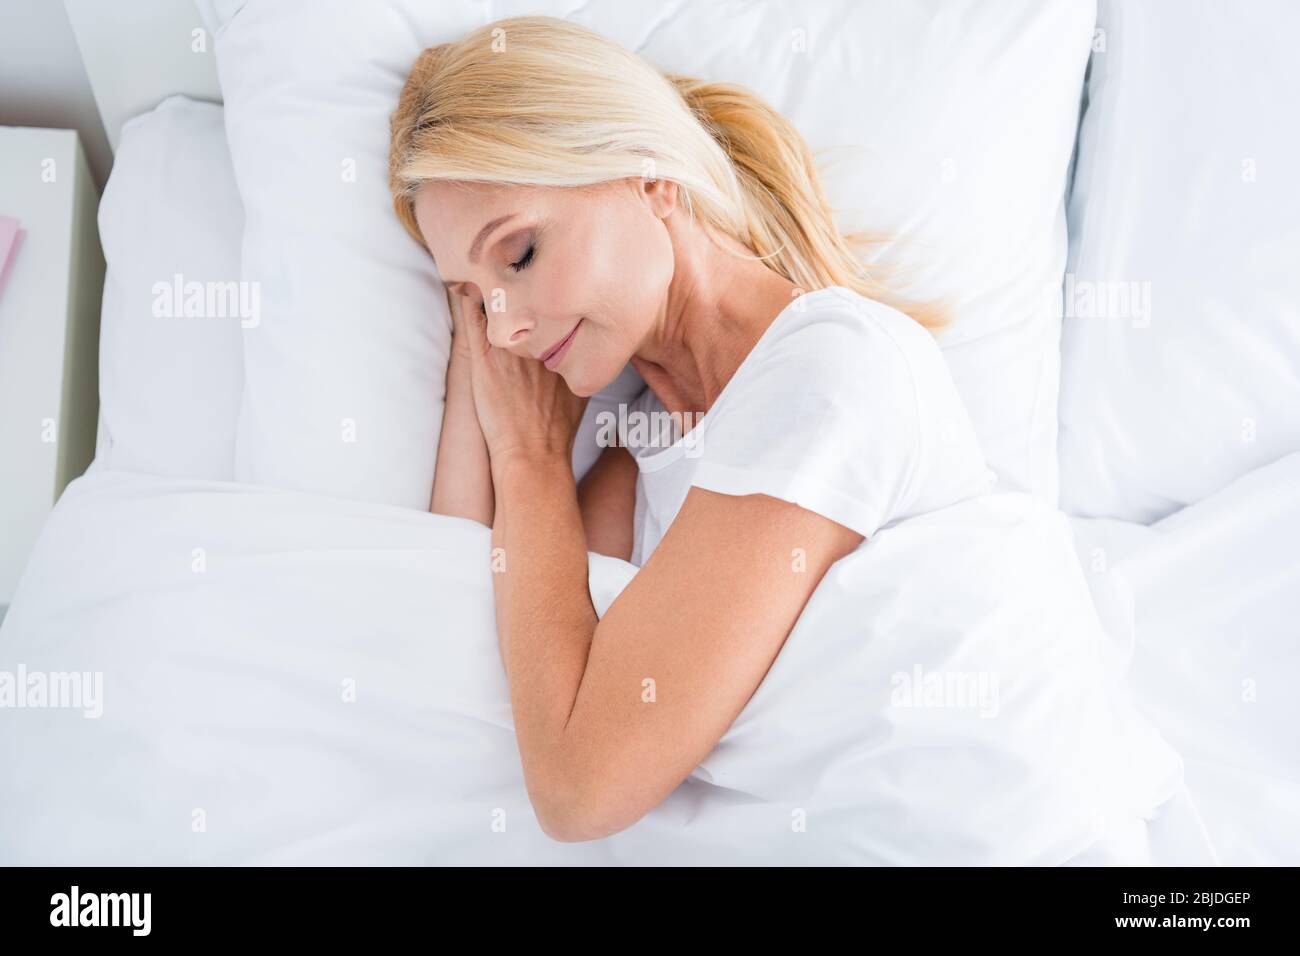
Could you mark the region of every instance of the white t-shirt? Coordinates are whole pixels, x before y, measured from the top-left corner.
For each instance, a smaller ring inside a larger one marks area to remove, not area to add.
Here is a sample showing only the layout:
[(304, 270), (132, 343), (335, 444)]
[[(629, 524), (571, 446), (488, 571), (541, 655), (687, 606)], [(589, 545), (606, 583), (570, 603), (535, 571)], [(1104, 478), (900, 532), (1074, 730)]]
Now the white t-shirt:
[(799, 296), (776, 317), (703, 417), (670, 423), (663, 406), (648, 388), (629, 408), (623, 440), (639, 465), (632, 562), (641, 566), (661, 540), (692, 486), (730, 495), (766, 494), (818, 513), (869, 538), (880, 528), (990, 491), (997, 478), (986, 463), (968, 415), (938, 345), (929, 332), (905, 314), (842, 287), (828, 287)]

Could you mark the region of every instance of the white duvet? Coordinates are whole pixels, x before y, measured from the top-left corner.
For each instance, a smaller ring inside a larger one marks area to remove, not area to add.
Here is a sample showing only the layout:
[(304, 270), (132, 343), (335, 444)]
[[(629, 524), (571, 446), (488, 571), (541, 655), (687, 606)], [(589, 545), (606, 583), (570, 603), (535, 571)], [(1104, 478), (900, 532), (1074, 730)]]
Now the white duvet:
[(1114, 649), (1113, 669), (1126, 674), (1133, 699), (1184, 757), (1187, 784), (1207, 828), (1220, 863), (1227, 865), (1300, 865), (1300, 695), (1295, 691), (1300, 672), (1300, 453), (1293, 453), (1250, 473), (1208, 497), (1149, 527), (1103, 519), (1074, 521), (1078, 551)]
[[(0, 863), (61, 863), (806, 863), (959, 864), (1180, 862), (1208, 858), (1177, 754), (1123, 698), (1110, 643), (1096, 617), (1066, 519), (1023, 494), (980, 498), (888, 528), (830, 570), (764, 682), (717, 748), (661, 806), (624, 833), (589, 844), (557, 844), (541, 833), (526, 799), (494, 629), (488, 530), (473, 523), (389, 507), (227, 483), (163, 479), (94, 470), (68, 488), (49, 521), (0, 633), (0, 680), (9, 673), (10, 699), (0, 713)], [(32, 681), (56, 687), (60, 672), (102, 680), (96, 706), (41, 706)], [(624, 562), (592, 556), (590, 590), (602, 614), (636, 570)]]

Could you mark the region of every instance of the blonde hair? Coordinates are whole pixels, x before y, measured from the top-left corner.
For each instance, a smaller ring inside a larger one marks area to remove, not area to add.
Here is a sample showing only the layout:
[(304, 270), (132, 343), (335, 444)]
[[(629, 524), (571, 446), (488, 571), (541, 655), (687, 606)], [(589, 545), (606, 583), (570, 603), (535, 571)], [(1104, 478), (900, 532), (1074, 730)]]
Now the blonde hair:
[(776, 272), (806, 291), (837, 284), (900, 309), (933, 331), (945, 323), (939, 306), (904, 301), (869, 275), (854, 250), (872, 241), (864, 234), (842, 235), (836, 230), (809, 148), (792, 124), (745, 87), (661, 73), (636, 54), (600, 34), (563, 19), (530, 15), (488, 23), (457, 41), (425, 49), (414, 64), (391, 119), (390, 184), (397, 215), (409, 233), (423, 245), (414, 210), (415, 193), (426, 182), (440, 180), (565, 187), (587, 186), (627, 177), (670, 180), (678, 185), (684, 207), (707, 231), (736, 239)]

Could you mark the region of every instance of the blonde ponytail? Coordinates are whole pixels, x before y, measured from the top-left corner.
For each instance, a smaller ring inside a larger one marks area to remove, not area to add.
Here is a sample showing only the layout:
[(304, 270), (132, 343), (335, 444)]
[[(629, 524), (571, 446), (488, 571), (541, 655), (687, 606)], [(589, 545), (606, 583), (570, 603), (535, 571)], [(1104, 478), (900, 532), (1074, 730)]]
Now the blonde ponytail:
[(863, 249), (878, 240), (862, 234), (841, 235), (836, 228), (811, 152), (798, 130), (781, 114), (743, 86), (667, 74), (690, 108), (727, 154), (735, 168), (742, 188), (744, 235), (739, 237), (777, 272), (805, 290), (839, 285), (900, 309), (934, 332), (946, 323), (941, 306), (906, 301), (867, 275), (861, 256), (853, 248)]

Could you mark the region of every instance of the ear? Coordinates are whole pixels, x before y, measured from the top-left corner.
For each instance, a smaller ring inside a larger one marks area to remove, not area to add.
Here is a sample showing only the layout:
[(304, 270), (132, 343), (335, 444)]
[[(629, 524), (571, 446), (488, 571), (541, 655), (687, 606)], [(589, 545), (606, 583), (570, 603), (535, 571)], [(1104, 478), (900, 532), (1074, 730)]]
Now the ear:
[(641, 178), (639, 182), (642, 196), (655, 216), (661, 219), (665, 219), (676, 209), (679, 197), (678, 185), (672, 181), (664, 179), (653, 179)]

